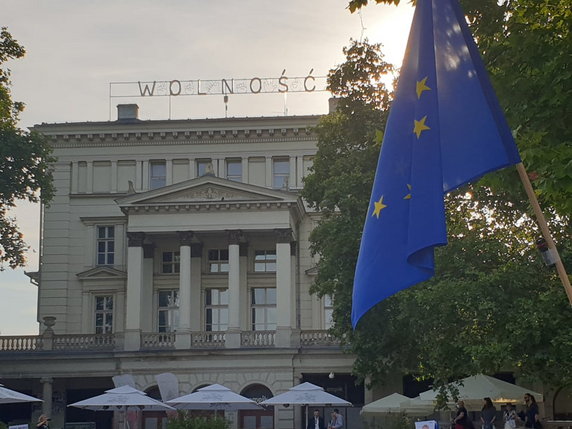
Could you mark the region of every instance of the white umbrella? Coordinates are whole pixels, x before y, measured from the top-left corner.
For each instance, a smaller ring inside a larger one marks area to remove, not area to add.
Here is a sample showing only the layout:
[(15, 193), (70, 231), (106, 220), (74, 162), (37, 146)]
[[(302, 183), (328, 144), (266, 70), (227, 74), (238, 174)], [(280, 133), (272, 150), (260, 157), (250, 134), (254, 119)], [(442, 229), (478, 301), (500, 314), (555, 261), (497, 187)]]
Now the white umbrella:
[(172, 407), (152, 398), (148, 397), (145, 393), (130, 386), (122, 386), (107, 391), (103, 394), (68, 405), (73, 407), (98, 411), (122, 411), (133, 410), (137, 411), (144, 410), (154, 411), (175, 410)]
[(19, 392), (9, 389), (0, 384), (0, 404), (16, 403), (33, 402), (42, 402), (42, 400)]
[(247, 398), (236, 393), (224, 386), (219, 384), (214, 384), (199, 389), (195, 392), (176, 398), (165, 402), (178, 409), (195, 410), (244, 410), (261, 409), (254, 400)]
[(351, 403), (332, 394), (325, 392), (323, 388), (307, 382), (306, 382), (291, 388), (287, 391), (261, 402), (261, 405), (277, 405), (281, 404), (286, 405), (300, 405), (345, 406), (352, 406)]
[[(517, 402), (522, 402), (525, 393), (529, 393), (533, 395), (538, 402), (542, 402), (542, 394), (489, 376), (479, 374), (479, 375), (468, 377), (456, 382), (449, 383), (458, 389), (459, 393), (459, 399), (470, 403), (482, 403), (484, 397), (489, 397), (494, 402), (498, 403)], [(438, 392), (433, 390), (428, 390), (420, 394), (420, 399), (432, 401), (436, 399)]]
[(365, 405), (360, 412), (363, 414), (373, 414), (396, 413), (404, 412), (413, 415), (430, 415), (434, 410), (433, 401), (424, 401), (417, 398), (410, 398), (398, 393), (394, 393)]

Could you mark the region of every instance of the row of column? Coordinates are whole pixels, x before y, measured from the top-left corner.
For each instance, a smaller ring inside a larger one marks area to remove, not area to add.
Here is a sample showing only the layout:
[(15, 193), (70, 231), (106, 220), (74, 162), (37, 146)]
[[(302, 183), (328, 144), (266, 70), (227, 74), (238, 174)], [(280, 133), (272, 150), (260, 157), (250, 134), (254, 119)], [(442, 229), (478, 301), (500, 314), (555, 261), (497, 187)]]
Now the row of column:
[[(152, 243), (145, 243), (145, 234), (141, 232), (128, 233), (126, 310), (125, 323), (125, 350), (136, 350), (140, 349), (140, 335), (144, 327), (142, 316), (152, 313), (153, 277), (153, 254)], [(176, 348), (187, 349), (191, 347), (191, 331), (200, 326), (200, 316), (205, 309), (201, 299), (201, 270), (202, 244), (197, 241), (192, 231), (178, 232), (180, 259), (179, 288), (179, 323), (176, 336)], [(295, 291), (292, 256), (292, 229), (277, 229), (276, 234), (276, 288), (277, 302), (276, 306), (277, 320), (276, 345), (289, 345), (292, 331), (295, 326), (295, 312), (294, 307)], [(228, 311), (229, 319), (225, 345), (230, 348), (240, 347), (241, 314), (248, 314), (248, 301), (241, 297), (242, 286), (247, 287), (247, 245), (244, 234), (239, 229), (228, 233), (229, 270), (228, 275)]]
[[(72, 166), (71, 193), (75, 194), (79, 192), (94, 193), (94, 161), (73, 161)], [(188, 164), (188, 170), (185, 175), (187, 179), (197, 177), (196, 164), (197, 159), (192, 158), (182, 159), (165, 159), (166, 175), (165, 185), (173, 184), (176, 179), (174, 173), (174, 165), (178, 162)], [(149, 189), (149, 182), (150, 160), (136, 160), (135, 165), (135, 177), (132, 177), (136, 191), (144, 191)], [(289, 176), (289, 188), (301, 188), (304, 175), (304, 156), (289, 156), (290, 169)], [(109, 192), (114, 193), (121, 191), (118, 187), (118, 161), (112, 159), (109, 163), (110, 171), (110, 187)], [(215, 175), (226, 179), (226, 158), (211, 158)], [(272, 156), (265, 156), (265, 164), (265, 186), (272, 187)], [(249, 157), (242, 157), (242, 183), (254, 183), (258, 182), (249, 177)], [(85, 178), (80, 181), (80, 164), (85, 164)], [(85, 189), (80, 189), (80, 182), (84, 183)]]

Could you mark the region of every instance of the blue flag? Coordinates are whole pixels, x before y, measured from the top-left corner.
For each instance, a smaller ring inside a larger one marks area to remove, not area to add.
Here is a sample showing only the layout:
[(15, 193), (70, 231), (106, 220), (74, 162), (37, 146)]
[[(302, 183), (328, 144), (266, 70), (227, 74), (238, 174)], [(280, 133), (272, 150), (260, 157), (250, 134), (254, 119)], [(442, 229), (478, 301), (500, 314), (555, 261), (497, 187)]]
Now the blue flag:
[(489, 172), (520, 162), (519, 154), (457, 0), (418, 0), (395, 98), (392, 104), (386, 128), (365, 223), (354, 281), (352, 323), (354, 328), (362, 316), (377, 303), (399, 291), (426, 280), (434, 275), (434, 247), (447, 244), (444, 202), (444, 194)]

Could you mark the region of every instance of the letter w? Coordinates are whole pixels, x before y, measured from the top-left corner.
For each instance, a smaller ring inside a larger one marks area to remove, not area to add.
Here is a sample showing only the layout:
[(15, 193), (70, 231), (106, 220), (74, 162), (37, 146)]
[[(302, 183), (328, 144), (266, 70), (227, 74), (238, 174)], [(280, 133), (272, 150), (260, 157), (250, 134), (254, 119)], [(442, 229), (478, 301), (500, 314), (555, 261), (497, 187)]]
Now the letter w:
[(153, 81), (153, 83), (151, 87), (149, 87), (149, 85), (145, 83), (143, 87), (142, 86), (140, 80), (138, 83), (141, 97), (142, 96), (147, 96), (145, 95), (153, 96), (154, 94), (154, 92), (156, 81)]

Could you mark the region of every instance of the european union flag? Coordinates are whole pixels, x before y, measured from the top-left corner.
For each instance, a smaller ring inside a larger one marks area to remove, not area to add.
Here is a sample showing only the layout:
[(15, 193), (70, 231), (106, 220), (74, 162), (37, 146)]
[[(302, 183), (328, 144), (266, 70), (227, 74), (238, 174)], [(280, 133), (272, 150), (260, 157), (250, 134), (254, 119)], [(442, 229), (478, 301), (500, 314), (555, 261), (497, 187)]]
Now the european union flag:
[(352, 321), (354, 328), (362, 316), (377, 303), (401, 290), (428, 279), (434, 274), (434, 247), (447, 244), (444, 202), (444, 194), (491, 171), (521, 162), (517, 149), (457, 0), (418, 0), (395, 98), (392, 105), (386, 128), (367, 215), (354, 279)]

